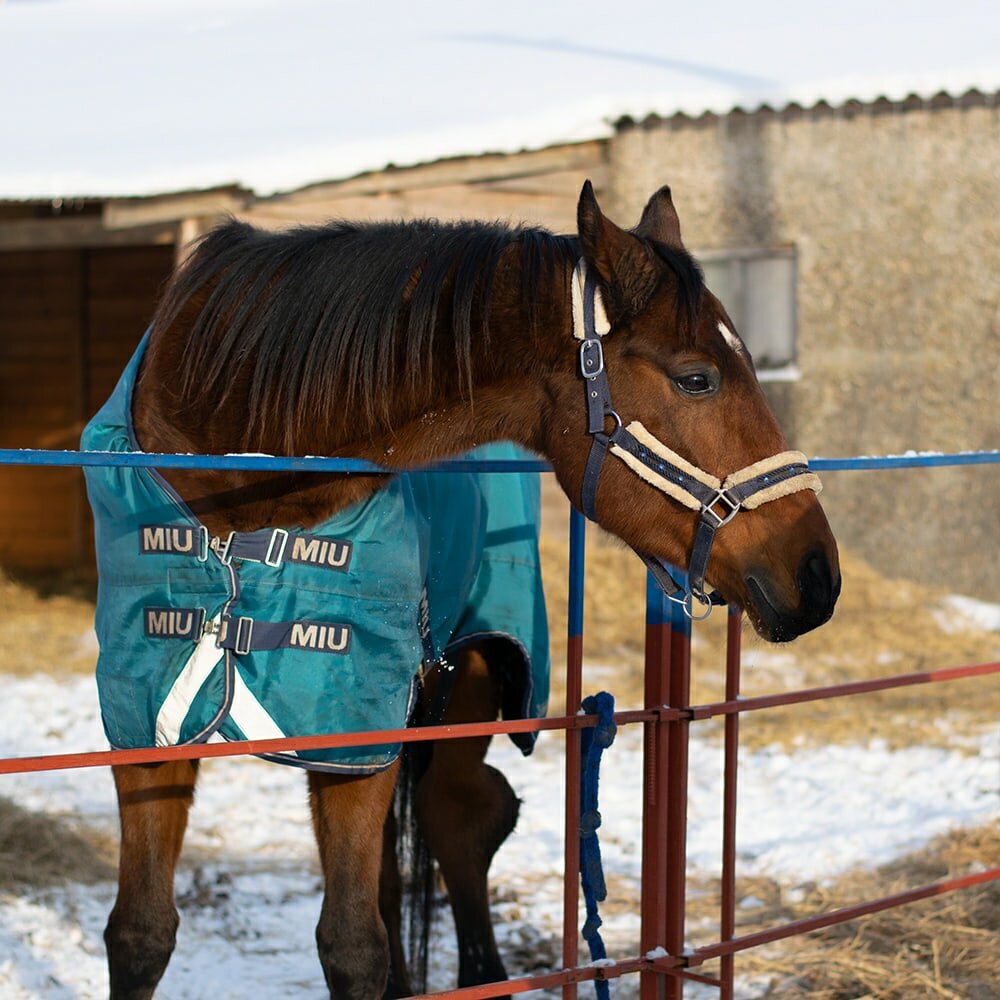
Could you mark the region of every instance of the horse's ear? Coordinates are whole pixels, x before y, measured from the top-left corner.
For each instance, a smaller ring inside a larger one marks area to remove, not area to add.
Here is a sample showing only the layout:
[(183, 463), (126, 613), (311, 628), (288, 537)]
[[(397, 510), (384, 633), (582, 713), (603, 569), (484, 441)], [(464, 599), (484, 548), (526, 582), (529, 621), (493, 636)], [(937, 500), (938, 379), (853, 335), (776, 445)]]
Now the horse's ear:
[(587, 179), (581, 192), (577, 210), (578, 233), (582, 253), (587, 262), (597, 273), (603, 289), (611, 320), (625, 319), (639, 312), (645, 307), (660, 281), (661, 271), (654, 254), (643, 240), (623, 230), (607, 218), (600, 209), (591, 182)]
[(652, 195), (644, 209), (639, 223), (634, 232), (641, 237), (654, 240), (679, 249), (683, 249), (679, 218), (673, 204), (670, 187), (665, 185)]

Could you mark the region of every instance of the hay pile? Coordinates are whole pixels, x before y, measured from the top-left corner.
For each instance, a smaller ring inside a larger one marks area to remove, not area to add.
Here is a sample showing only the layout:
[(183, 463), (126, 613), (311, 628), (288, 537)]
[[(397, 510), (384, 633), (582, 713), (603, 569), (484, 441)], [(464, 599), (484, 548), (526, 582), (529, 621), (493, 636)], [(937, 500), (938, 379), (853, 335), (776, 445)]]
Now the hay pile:
[(77, 831), (70, 823), (51, 815), (28, 812), (4, 797), (0, 797), (0, 890), (47, 886), (73, 881), (89, 884), (113, 878), (115, 874), (114, 859), (115, 851), (111, 842), (101, 839), (91, 830)]
[(15, 580), (0, 570), (0, 673), (23, 676), (38, 672), (59, 676), (93, 670), (97, 655), (96, 639), (93, 633), (94, 607), (94, 583), (83, 574), (66, 574)]
[[(1000, 983), (1000, 882), (996, 881), (898, 908), (739, 955), (736, 961), (737, 974), (770, 979), (768, 998), (820, 1000), (941, 1000), (994, 1000)], [(736, 932), (739, 936), (769, 926), (1000, 865), (1000, 832), (991, 827), (956, 831), (935, 841), (927, 848), (874, 870), (853, 870), (830, 885), (787, 888), (755, 879), (739, 885), (739, 897), (763, 900), (764, 905), (743, 913)]]

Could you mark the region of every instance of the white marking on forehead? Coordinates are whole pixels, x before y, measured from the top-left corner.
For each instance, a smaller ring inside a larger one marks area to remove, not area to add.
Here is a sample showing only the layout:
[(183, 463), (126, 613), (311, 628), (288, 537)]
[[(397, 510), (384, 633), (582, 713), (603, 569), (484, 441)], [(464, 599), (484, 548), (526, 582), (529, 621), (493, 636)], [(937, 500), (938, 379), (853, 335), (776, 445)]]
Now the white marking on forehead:
[(718, 322), (718, 328), (726, 342), (737, 354), (743, 356), (745, 353), (745, 348), (740, 338), (735, 334), (721, 321)]

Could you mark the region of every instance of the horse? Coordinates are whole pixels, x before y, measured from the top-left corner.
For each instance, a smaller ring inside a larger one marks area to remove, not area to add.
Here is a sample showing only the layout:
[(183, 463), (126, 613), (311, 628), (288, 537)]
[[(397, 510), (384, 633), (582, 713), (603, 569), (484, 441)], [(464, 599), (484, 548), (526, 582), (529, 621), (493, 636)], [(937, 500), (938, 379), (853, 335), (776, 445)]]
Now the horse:
[[(345, 222), (268, 233), (232, 219), (205, 235), (168, 283), (153, 319), (130, 405), (137, 441), (144, 451), (345, 456), (410, 469), (468, 451), (486, 442), (511, 441), (548, 459), (569, 500), (661, 571), (664, 563), (691, 567), (692, 584), (667, 587), (693, 614), (695, 603), (722, 600), (740, 605), (764, 640), (788, 641), (830, 619), (840, 588), (837, 547), (803, 456), (790, 452), (758, 383), (751, 355), (684, 244), (669, 187), (653, 193), (635, 229), (625, 231), (604, 215), (588, 180), (578, 198), (576, 235), (560, 236), (540, 228), (481, 222)], [(325, 886), (316, 935), (319, 959), (332, 997), (407, 996), (411, 991), (402, 942), (394, 796), (401, 768), (397, 759), (366, 777), (308, 771), (309, 797)], [(113, 768), (122, 826), (118, 892), (105, 932), (113, 1000), (151, 998), (173, 952), (178, 921), (172, 884), (199, 769), (196, 760)], [(447, 886), (459, 935), (459, 986), (505, 979), (488, 912), (487, 875), (491, 859), (516, 822), (518, 801), (503, 775), (483, 762), (490, 739), (476, 737), (433, 745), (416, 774), (410, 809)], [(244, 531), (306, 529), (389, 488), (393, 480), (378, 474), (337, 475), (168, 469), (162, 476), (215, 539)], [(502, 708), (505, 644), (488, 639), (465, 645), (455, 659), (443, 722), (493, 721)], [(418, 696), (426, 718), (438, 694), (439, 673), (429, 675)]]

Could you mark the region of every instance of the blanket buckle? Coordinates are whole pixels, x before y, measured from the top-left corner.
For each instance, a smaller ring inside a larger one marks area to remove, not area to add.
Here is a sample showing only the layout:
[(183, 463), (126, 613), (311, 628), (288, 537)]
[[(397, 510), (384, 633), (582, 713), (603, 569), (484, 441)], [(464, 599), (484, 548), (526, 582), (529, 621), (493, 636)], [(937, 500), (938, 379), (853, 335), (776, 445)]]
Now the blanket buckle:
[(238, 655), (248, 655), (251, 651), (254, 621), (251, 617), (241, 616), (237, 622), (237, 628), (234, 646), (234, 652)]
[(267, 565), (273, 568), (279, 567), (282, 561), (289, 537), (289, 533), (286, 529), (280, 528), (274, 528), (263, 561)]
[(230, 551), (234, 537), (235, 532), (231, 531), (226, 538), (224, 542), (220, 536), (213, 537), (210, 544), (212, 549), (216, 554), (222, 564), (229, 567), (231, 560)]

